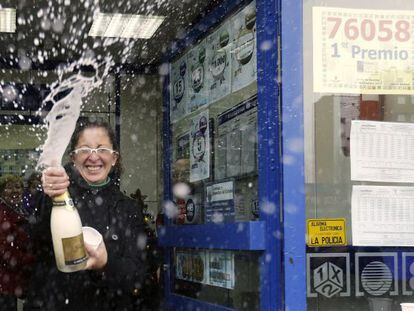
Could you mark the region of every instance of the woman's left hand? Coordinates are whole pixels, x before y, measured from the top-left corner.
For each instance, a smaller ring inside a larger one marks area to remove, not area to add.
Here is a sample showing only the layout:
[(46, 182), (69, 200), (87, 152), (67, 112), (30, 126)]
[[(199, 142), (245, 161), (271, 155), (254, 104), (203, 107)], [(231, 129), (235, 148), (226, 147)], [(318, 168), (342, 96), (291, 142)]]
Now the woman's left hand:
[(85, 242), (85, 247), (89, 257), (87, 261), (86, 270), (99, 270), (104, 268), (107, 263), (108, 257), (106, 247), (103, 241), (102, 241), (96, 250), (94, 246), (89, 245)]

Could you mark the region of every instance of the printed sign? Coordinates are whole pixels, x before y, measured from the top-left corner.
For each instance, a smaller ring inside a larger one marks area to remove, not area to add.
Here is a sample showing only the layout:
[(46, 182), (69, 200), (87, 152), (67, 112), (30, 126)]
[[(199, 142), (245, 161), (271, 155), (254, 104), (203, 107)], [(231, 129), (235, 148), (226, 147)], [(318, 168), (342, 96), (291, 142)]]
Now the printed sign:
[(191, 133), (187, 132), (177, 137), (176, 142), (175, 156), (175, 160), (180, 159), (189, 159), (190, 155), (190, 134)]
[(233, 289), (235, 284), (234, 263), (234, 253), (230, 251), (216, 251), (202, 250), (198, 251), (194, 250), (176, 250), (175, 255), (175, 276), (177, 279), (231, 289)]
[(188, 113), (188, 84), (187, 79), (188, 71), (187, 60), (187, 56), (185, 55), (178, 60), (171, 64), (170, 77), (171, 82), (170, 97), (170, 119), (172, 123), (183, 117)]
[(210, 174), (210, 146), (209, 127), (209, 123), (208, 119), (209, 117), (208, 110), (202, 112), (196, 116), (192, 120), (191, 128), (190, 149), (190, 182), (194, 182), (208, 178), (209, 178)]
[(414, 94), (414, 37), (411, 32), (414, 25), (414, 12), (410, 11), (354, 9), (327, 7), (313, 7), (313, 79), (315, 92), (378, 94)]
[(195, 282), (200, 283), (207, 283), (206, 264), (206, 251), (176, 251), (175, 256), (176, 273), (175, 274), (177, 279)]
[(413, 295), (414, 291), (414, 253), (412, 252), (403, 252), (402, 255), (402, 291), (403, 295)]
[(189, 103), (190, 111), (194, 111), (203, 106), (207, 104), (208, 97), (208, 93), (206, 85), (206, 52), (205, 39), (196, 46), (191, 49), (188, 53), (188, 62), (189, 72), (188, 77), (189, 89), (188, 93), (189, 99)]
[[(351, 297), (351, 295), (357, 297), (365, 296), (371, 298), (389, 298), (389, 296), (412, 296), (414, 293), (414, 252), (370, 252), (334, 253), (324, 253), (319, 250), (314, 250), (318, 253), (307, 253), (307, 298), (316, 298), (322, 296), (326, 298)], [(352, 298), (354, 302), (356, 298)]]
[(233, 17), (232, 22), (233, 22), (234, 44), (233, 43), (234, 48), (231, 66), (232, 66), (232, 93), (244, 87), (253, 82), (257, 79), (256, 41), (256, 1), (254, 1)]
[(227, 251), (217, 251), (213, 252), (209, 252), (208, 270), (209, 274), (209, 285), (222, 287), (224, 288), (233, 289), (235, 284), (234, 263), (234, 253)]
[(205, 222), (208, 223), (213, 222), (217, 223), (226, 222), (233, 222), (235, 218), (234, 197), (234, 182), (232, 181), (225, 182), (214, 184), (206, 187), (205, 217)]
[(332, 246), (347, 245), (346, 238), (346, 234), (345, 219), (307, 219), (307, 245), (311, 247)]
[(385, 252), (371, 253), (360, 252), (355, 254), (355, 296), (382, 296), (387, 295), (394, 296), (398, 295), (398, 266), (397, 253), (389, 253)]
[(231, 72), (230, 68), (231, 54), (231, 49), (233, 38), (231, 24), (227, 22), (222, 25), (222, 26), (207, 37), (206, 41), (208, 70), (206, 75), (209, 94), (209, 104), (231, 93)]
[(307, 254), (307, 296), (311, 298), (316, 297), (320, 295), (329, 298), (335, 295), (342, 297), (349, 297), (351, 293), (350, 274), (350, 255), (347, 253), (314, 253), (310, 254)]
[(219, 115), (218, 118), (218, 131), (215, 153), (215, 173), (216, 179), (237, 176), (254, 172), (257, 167), (257, 98), (253, 98), (245, 101)]

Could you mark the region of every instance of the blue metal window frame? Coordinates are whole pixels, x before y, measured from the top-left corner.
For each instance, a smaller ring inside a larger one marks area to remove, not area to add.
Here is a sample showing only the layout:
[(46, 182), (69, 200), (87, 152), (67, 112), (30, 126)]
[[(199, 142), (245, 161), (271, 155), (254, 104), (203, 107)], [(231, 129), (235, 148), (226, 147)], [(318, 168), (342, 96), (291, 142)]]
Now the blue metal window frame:
[[(281, 0), (281, 22), (282, 94), (282, 134), (283, 156), (293, 157), (294, 165), (290, 164), (286, 161), (282, 161), (283, 173), (283, 199), (284, 211), (283, 215), (284, 231), (284, 282), (285, 292), (284, 297), (286, 310), (306, 311), (306, 256), (305, 233), (305, 192), (304, 165), (303, 90), (303, 0)], [(290, 141), (301, 142), (302, 149), (297, 152), (288, 151)]]
[[(238, 224), (175, 226), (171, 226), (171, 222), (166, 219), (167, 225), (159, 231), (159, 238), (160, 244), (166, 247), (167, 269), (165, 281), (166, 310), (179, 310), (183, 306), (191, 306), (191, 309), (204, 310), (233, 310), (222, 306), (219, 306), (174, 294), (171, 291), (173, 276), (171, 256), (173, 247), (188, 247), (232, 249), (243, 250), (259, 250), (263, 252), (260, 258), (260, 310), (283, 310), (283, 285), (282, 252), (283, 240), (281, 200), (282, 172), (282, 166), (280, 160), (281, 143), (280, 138), (280, 93), (279, 84), (276, 78), (278, 74), (278, 41), (280, 0), (256, 0), (257, 49), (258, 83), (258, 128), (259, 144), (258, 148), (259, 194), (259, 200), (261, 207), (271, 205), (275, 207), (274, 213), (260, 212), (260, 221), (246, 222), (242, 234), (236, 230)], [(236, 9), (250, 2), (250, 0), (226, 0), (209, 14), (197, 25), (193, 26), (185, 38), (173, 44), (171, 50), (165, 55), (164, 64), (170, 63), (172, 59), (186, 48), (205, 35), (208, 30), (215, 26)], [(171, 180), (170, 176), (171, 164), (171, 131), (169, 121), (169, 84), (168, 77), (164, 79), (163, 92), (164, 112), (163, 127), (164, 161), (164, 200), (171, 200)], [(223, 235), (218, 232), (226, 232), (228, 239), (224, 242)], [(259, 48), (270, 44), (270, 49)], [(206, 236), (211, 237), (207, 241)]]
[(260, 260), (261, 273), (260, 292), (260, 310), (283, 310), (282, 259), (281, 261), (283, 229), (281, 217), (281, 189), (280, 140), (280, 108), (279, 104), (280, 94), (279, 82), (277, 81), (278, 73), (278, 60), (279, 6), (277, 0), (257, 0), (256, 4), (257, 8), (256, 18), (257, 36), (257, 64), (258, 102), (258, 165), (259, 179), (258, 188), (260, 207), (260, 219), (266, 223), (265, 242), (265, 251)]

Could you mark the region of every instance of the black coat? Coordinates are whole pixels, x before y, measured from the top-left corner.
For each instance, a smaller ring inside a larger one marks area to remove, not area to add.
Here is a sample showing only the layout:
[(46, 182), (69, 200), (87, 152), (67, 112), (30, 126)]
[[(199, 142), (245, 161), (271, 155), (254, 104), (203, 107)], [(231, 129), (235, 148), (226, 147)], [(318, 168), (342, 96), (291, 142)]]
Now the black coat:
[(72, 172), (70, 176), (71, 183), (69, 191), (82, 220), (82, 225), (94, 227), (103, 235), (108, 255), (108, 263), (102, 271), (83, 271), (72, 273), (59, 272), (56, 267), (52, 244), (50, 229), (51, 200), (43, 194), (39, 200), (40, 208), (37, 212), (37, 218), (33, 228), (33, 232), (37, 261), (34, 271), (25, 310), (51, 310), (55, 311), (74, 310), (102, 311), (109, 310), (139, 310), (136, 296), (139, 292), (145, 276), (145, 255), (146, 237), (144, 230), (142, 210), (135, 201), (124, 195), (112, 181), (100, 188), (95, 188), (88, 185), (79, 175)]

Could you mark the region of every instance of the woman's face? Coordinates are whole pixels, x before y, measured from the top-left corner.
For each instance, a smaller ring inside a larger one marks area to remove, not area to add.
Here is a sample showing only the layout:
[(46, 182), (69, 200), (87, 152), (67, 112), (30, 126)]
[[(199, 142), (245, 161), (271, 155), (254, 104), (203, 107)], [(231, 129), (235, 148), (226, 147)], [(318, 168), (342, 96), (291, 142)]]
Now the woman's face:
[[(72, 156), (73, 163), (82, 177), (89, 183), (94, 184), (98, 184), (106, 181), (112, 166), (114, 166), (117, 160), (117, 153), (106, 152), (106, 150), (102, 149), (105, 152), (93, 152), (88, 154), (87, 152), (75, 152)], [(106, 148), (112, 150), (113, 146), (105, 129), (100, 127), (94, 128), (86, 128), (80, 135), (75, 150), (82, 148)]]
[(14, 206), (22, 203), (23, 188), (20, 182), (15, 182), (9, 181), (6, 185), (3, 191), (2, 196), (4, 200), (6, 203)]

